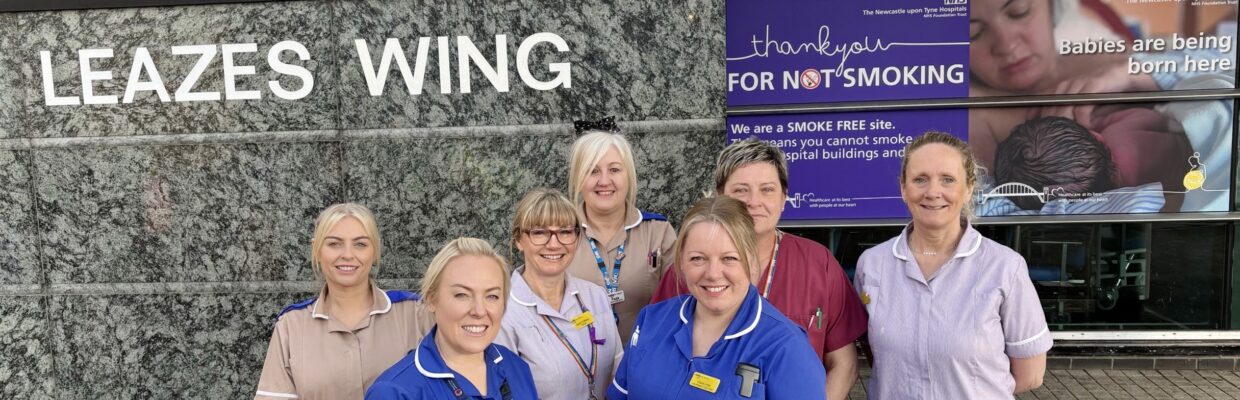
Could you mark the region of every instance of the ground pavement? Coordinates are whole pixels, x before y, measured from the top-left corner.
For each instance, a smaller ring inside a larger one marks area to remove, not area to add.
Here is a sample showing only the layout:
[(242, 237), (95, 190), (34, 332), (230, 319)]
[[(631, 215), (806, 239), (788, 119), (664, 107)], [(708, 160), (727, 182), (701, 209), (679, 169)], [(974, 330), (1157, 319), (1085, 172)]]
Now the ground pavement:
[[(1017, 397), (1022, 400), (1033, 399), (1066, 399), (1083, 400), (1106, 399), (1195, 399), (1240, 399), (1240, 371), (1232, 370), (1134, 370), (1112, 369), (1057, 369), (1048, 370), (1041, 388)], [(849, 400), (867, 399), (862, 383), (857, 383), (850, 393)], [(861, 371), (863, 382), (868, 380), (870, 370), (866, 368)]]

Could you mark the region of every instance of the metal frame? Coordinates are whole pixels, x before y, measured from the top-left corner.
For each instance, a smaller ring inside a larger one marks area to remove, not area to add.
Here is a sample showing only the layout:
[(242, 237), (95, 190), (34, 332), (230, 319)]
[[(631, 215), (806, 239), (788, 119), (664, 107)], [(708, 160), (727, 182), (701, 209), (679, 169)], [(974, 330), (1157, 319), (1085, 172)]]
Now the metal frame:
[[(977, 217), (969, 221), (975, 226), (998, 225), (1026, 225), (1080, 223), (1128, 223), (1151, 222), (1198, 222), (1221, 221), (1240, 221), (1240, 212), (1203, 212), (1201, 213), (1110, 214), (1035, 216)], [(909, 218), (885, 218), (883, 219), (850, 219), (828, 220), (796, 220), (782, 221), (777, 225), (781, 228), (819, 228), (904, 226), (909, 222)]]
[(1062, 105), (1068, 104), (1093, 103), (1157, 102), (1176, 101), (1210, 100), (1230, 98), (1240, 98), (1240, 89), (1210, 89), (1208, 90), (1193, 90), (1067, 95), (1013, 96), (995, 97), (933, 99), (822, 103), (761, 106), (747, 106), (727, 107), (726, 116), (833, 112), (934, 109), (951, 108), (971, 108)]
[(1099, 341), (1120, 342), (1143, 341), (1195, 341), (1210, 342), (1227, 341), (1231, 342), (1240, 341), (1240, 331), (1228, 331), (1210, 330), (1208, 331), (1063, 331), (1051, 332), (1052, 338), (1057, 341)]

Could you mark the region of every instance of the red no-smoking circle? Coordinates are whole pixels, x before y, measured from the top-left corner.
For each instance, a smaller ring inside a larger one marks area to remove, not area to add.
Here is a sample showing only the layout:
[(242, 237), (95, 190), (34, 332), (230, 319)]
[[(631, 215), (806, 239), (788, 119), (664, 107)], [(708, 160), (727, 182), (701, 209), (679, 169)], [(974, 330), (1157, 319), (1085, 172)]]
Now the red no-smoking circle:
[(815, 89), (821, 84), (821, 74), (815, 69), (805, 69), (800, 75), (801, 86), (805, 89)]

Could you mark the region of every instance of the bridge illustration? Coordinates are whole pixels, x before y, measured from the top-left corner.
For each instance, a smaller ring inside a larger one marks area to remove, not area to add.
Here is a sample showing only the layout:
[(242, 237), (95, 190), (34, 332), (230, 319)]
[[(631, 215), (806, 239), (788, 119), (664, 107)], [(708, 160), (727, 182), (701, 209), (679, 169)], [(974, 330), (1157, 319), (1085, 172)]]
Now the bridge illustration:
[[(1016, 197), (1036, 197), (1043, 203), (1047, 202), (1049, 195), (1042, 190), (1038, 190), (1026, 184), (1018, 182), (1009, 182), (995, 187), (988, 192), (978, 194), (979, 199), (978, 204), (984, 203), (991, 198), (998, 197), (1003, 197), (1007, 198)], [(1062, 190), (1061, 186), (1054, 189), (1055, 191)]]

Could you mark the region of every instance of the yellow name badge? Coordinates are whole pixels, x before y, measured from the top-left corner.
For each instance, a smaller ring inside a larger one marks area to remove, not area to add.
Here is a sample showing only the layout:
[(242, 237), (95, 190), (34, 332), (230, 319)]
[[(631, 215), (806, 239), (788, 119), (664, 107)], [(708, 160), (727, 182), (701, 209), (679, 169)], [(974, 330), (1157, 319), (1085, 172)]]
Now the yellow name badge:
[(716, 392), (720, 383), (719, 379), (699, 372), (695, 372), (690, 381), (690, 386), (703, 390), (712, 394)]
[(586, 311), (573, 318), (572, 322), (574, 323), (575, 329), (579, 330), (585, 327), (594, 322), (594, 319), (591, 312)]
[(867, 293), (863, 292), (862, 291), (861, 297), (861, 301), (863, 305), (867, 305), (869, 304), (871, 300)]

